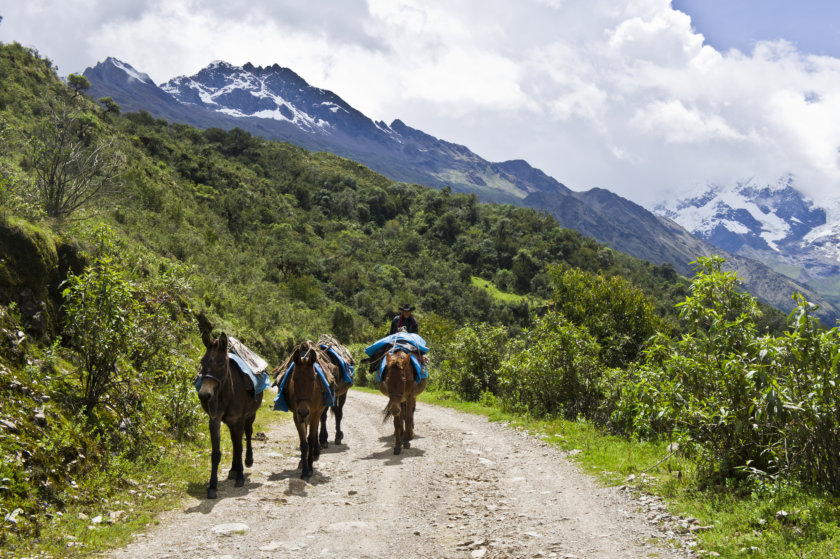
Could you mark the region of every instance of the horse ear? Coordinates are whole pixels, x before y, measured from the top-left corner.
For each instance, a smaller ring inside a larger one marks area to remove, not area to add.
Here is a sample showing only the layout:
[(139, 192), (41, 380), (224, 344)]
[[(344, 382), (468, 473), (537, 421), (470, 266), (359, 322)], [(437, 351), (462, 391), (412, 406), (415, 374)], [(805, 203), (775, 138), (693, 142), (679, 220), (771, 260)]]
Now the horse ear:
[(202, 332), (202, 340), (205, 346), (205, 347), (209, 349), (213, 341), (210, 335), (210, 332), (206, 331)]
[(228, 348), (228, 339), (227, 335), (223, 332), (222, 331), (218, 340), (220, 347), (226, 351)]

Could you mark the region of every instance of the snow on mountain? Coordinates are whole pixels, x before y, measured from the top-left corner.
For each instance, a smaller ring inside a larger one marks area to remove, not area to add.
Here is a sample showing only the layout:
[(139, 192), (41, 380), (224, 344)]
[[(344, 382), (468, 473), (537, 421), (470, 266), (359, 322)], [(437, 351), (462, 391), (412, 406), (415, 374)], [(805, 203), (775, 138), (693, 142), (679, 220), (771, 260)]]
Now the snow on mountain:
[(126, 73), (129, 80), (136, 80), (145, 83), (154, 85), (154, 83), (150, 77), (146, 74), (138, 71), (130, 65), (112, 57), (108, 57), (105, 62), (106, 64), (110, 62), (113, 66)]
[(794, 177), (784, 176), (774, 184), (759, 184), (751, 179), (733, 184), (709, 186), (687, 197), (658, 205), (653, 212), (671, 219), (696, 235), (729, 252), (759, 259), (767, 263), (777, 263), (798, 268), (797, 275), (803, 278), (831, 276), (840, 273), (840, 199), (822, 200), (817, 204), (797, 190)]
[(353, 109), (332, 93), (311, 86), (289, 69), (276, 65), (264, 68), (246, 64), (241, 67), (222, 61), (215, 61), (195, 75), (177, 77), (162, 85), (161, 89), (170, 94), (181, 103), (201, 106), (234, 117), (256, 117), (288, 122), (303, 130), (316, 133), (327, 130), (336, 125), (336, 118), (340, 115), (359, 117)]
[(822, 202), (826, 212), (826, 223), (820, 226), (814, 228), (803, 237), (803, 243), (814, 248), (822, 253), (827, 257), (840, 262), (840, 197)]

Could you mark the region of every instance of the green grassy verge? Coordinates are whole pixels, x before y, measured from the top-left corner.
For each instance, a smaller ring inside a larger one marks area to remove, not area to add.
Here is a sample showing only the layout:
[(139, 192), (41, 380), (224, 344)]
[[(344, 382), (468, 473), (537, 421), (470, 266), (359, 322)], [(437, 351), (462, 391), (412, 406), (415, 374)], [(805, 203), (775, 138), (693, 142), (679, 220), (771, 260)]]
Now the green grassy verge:
[[(155, 462), (120, 463), (118, 466), (86, 479), (79, 487), (74, 499), (85, 504), (71, 504), (61, 513), (54, 514), (41, 528), (39, 537), (33, 540), (9, 540), (0, 552), (0, 557), (8, 558), (37, 557), (84, 557), (126, 545), (134, 534), (141, 532), (158, 523), (158, 514), (180, 506), (187, 496), (202, 498), (206, 497), (206, 484), (209, 477), (210, 453), (209, 435), (205, 429), (195, 441), (177, 443), (173, 441), (162, 449)], [(266, 431), (271, 423), (282, 418), (265, 403), (260, 407), (254, 427), (254, 432)], [(222, 461), (220, 465), (220, 477), (226, 474), (229, 464), (231, 447), (227, 428), (222, 425)]]
[(698, 487), (696, 463), (676, 453), (672, 454), (667, 443), (641, 443), (603, 434), (588, 422), (559, 420), (539, 421), (510, 414), (492, 405), (461, 401), (451, 395), (428, 391), (420, 395), (419, 401), (454, 408), (465, 412), (487, 416), (490, 421), (503, 421), (534, 434), (566, 451), (576, 451), (569, 455), (585, 471), (608, 485), (628, 484), (637, 491), (658, 495), (666, 501), (672, 514), (696, 518), (700, 524), (712, 528), (695, 533), (698, 557), (742, 557), (776, 559), (800, 558), (827, 559), (840, 557), (840, 501), (826, 494), (819, 494), (788, 485), (776, 484), (757, 485), (748, 489), (741, 487)]

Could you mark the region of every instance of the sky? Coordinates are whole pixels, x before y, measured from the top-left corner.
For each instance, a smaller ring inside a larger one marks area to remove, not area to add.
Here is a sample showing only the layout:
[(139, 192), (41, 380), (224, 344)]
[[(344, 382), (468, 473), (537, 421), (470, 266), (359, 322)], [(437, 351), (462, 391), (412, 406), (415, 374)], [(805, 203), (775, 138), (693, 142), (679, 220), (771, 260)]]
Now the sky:
[(840, 2), (833, 0), (418, 0), (43, 0), (0, 0), (0, 42), (18, 41), (52, 60), (61, 76), (80, 72), (112, 55), (160, 83), (180, 75), (192, 75), (215, 60), (289, 67), (312, 85), (332, 91), (374, 120), (401, 121), (439, 138), (464, 145), (490, 162), (523, 158), (575, 191), (603, 187), (649, 208), (706, 187), (748, 180), (773, 183), (791, 174), (800, 190), (815, 199), (834, 195), (840, 182), (840, 35), (828, 27), (840, 20)]

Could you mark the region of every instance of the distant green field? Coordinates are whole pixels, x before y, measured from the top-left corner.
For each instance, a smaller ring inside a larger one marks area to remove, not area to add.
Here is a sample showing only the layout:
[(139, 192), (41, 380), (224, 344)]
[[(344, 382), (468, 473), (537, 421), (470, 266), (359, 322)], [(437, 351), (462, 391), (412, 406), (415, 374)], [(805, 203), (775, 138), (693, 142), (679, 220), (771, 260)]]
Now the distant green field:
[(512, 302), (519, 302), (528, 300), (532, 301), (535, 299), (525, 296), (519, 295), (514, 293), (510, 293), (499, 290), (493, 283), (480, 277), (472, 276), (471, 280), (473, 285), (484, 289), (495, 299), (509, 303)]

